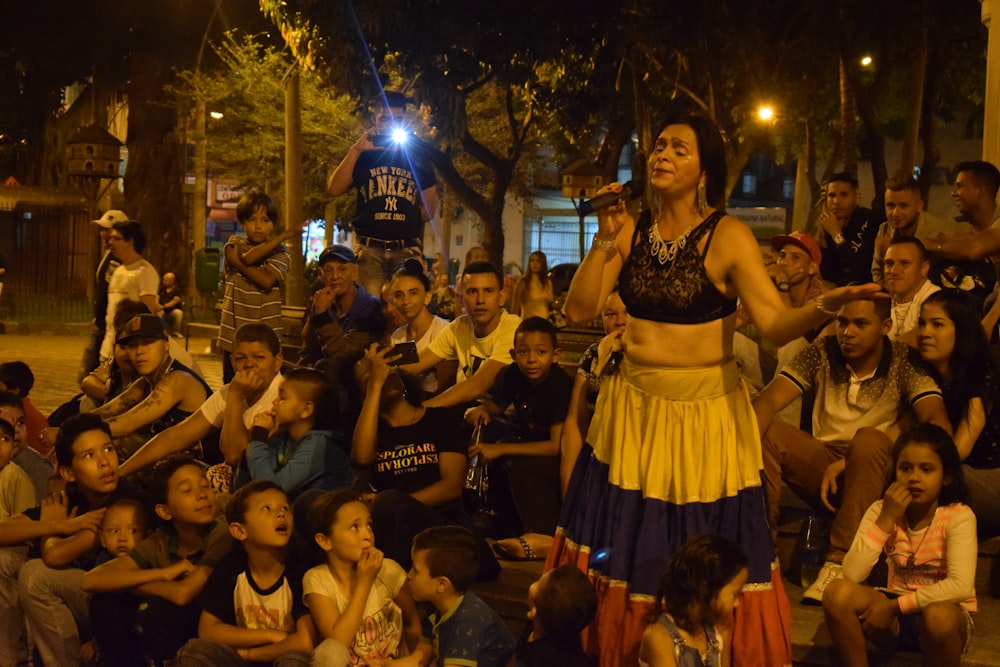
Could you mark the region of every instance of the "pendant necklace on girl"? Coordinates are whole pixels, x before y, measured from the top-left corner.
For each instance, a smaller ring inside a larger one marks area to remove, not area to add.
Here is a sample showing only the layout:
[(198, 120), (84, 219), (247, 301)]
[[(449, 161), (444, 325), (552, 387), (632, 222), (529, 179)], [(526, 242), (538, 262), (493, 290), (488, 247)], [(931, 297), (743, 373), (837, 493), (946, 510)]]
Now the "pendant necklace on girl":
[(926, 527), (918, 545), (914, 549), (912, 546), (912, 540), (909, 540), (911, 529), (909, 526), (909, 520), (907, 517), (907, 536), (911, 546), (911, 552), (907, 559), (906, 564), (907, 568), (913, 568), (915, 565), (916, 555), (922, 546), (932, 525), (937, 512), (938, 508), (936, 507)]

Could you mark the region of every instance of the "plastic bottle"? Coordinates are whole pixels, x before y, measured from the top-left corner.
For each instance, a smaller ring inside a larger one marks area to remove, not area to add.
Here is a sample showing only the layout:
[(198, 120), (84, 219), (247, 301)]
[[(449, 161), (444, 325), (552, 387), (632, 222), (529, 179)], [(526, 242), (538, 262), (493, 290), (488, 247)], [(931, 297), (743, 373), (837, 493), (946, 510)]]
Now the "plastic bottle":
[(803, 529), (802, 549), (800, 557), (800, 583), (803, 588), (807, 588), (814, 583), (824, 563), (825, 559), (827, 536), (820, 518), (815, 516), (809, 516), (806, 520)]
[[(481, 462), (478, 455), (469, 457), (467, 466), (464, 487), (468, 491), (479, 492), (482, 485), (482, 479), (485, 468), (485, 461)], [(483, 422), (479, 420), (474, 430), (469, 442), (468, 449), (479, 444), (481, 437)]]

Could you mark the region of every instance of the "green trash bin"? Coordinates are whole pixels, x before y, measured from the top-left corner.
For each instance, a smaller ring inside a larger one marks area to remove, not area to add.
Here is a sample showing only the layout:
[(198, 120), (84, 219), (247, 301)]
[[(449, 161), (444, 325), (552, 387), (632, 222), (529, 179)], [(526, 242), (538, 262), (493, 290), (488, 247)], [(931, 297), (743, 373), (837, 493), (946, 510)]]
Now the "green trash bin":
[(219, 249), (214, 247), (206, 247), (195, 251), (195, 281), (197, 290), (213, 292), (218, 290), (220, 285), (220, 274), (221, 254)]

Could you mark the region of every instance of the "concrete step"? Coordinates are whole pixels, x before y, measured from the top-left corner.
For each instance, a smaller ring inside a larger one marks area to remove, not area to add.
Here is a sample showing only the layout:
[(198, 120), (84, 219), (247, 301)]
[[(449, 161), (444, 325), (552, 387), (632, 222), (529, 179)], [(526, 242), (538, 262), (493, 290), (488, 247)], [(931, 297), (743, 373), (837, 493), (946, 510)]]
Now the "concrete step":
[[(805, 506), (790, 506), (782, 515), (784, 521), (779, 531), (778, 548), (785, 575), (784, 582), (792, 608), (792, 638), (794, 663), (804, 667), (834, 664), (831, 640), (820, 607), (801, 605), (803, 589), (798, 585), (798, 538), (802, 522), (807, 513)], [(963, 658), (962, 664), (967, 667), (1000, 666), (1000, 594), (993, 588), (1000, 585), (1000, 537), (981, 543), (976, 585), (980, 611), (974, 616), (975, 634), (970, 650)], [(472, 589), (502, 616), (517, 637), (526, 620), (528, 587), (542, 575), (542, 562), (517, 562), (501, 561), (501, 574), (496, 582), (476, 583)], [(892, 667), (913, 667), (924, 664), (921, 654), (900, 652), (889, 656), (871, 655), (871, 664)]]
[[(820, 607), (801, 605), (803, 589), (786, 579), (785, 584), (792, 607), (792, 632), (794, 665), (806, 666), (835, 665), (831, 639)], [(1000, 665), (1000, 599), (979, 597), (979, 613), (974, 615), (975, 633), (970, 649), (962, 658), (962, 667), (983, 667)], [(891, 655), (870, 654), (871, 665), (883, 665), (895, 667), (915, 667), (924, 665), (923, 656), (918, 653), (897, 652)]]
[[(792, 607), (792, 627), (793, 655), (796, 665), (806, 666), (835, 664), (830, 636), (820, 607), (801, 605), (803, 589), (799, 585), (799, 555), (801, 548), (800, 534), (804, 520), (812, 511), (791, 494), (783, 494), (780, 527), (778, 533), (778, 552), (784, 575), (784, 582)], [(976, 588), (979, 610), (974, 616), (975, 630), (974, 639), (969, 651), (962, 659), (962, 666), (1000, 665), (1000, 537), (980, 542), (976, 579)], [(892, 655), (870, 654), (871, 664), (898, 667), (924, 665), (922, 654), (900, 652)]]
[(495, 610), (506, 622), (515, 637), (519, 637), (527, 619), (526, 615), (528, 610), (527, 599), (528, 588), (543, 574), (543, 561), (500, 561), (502, 567), (500, 577), (495, 582), (478, 582), (472, 585), (472, 590)]

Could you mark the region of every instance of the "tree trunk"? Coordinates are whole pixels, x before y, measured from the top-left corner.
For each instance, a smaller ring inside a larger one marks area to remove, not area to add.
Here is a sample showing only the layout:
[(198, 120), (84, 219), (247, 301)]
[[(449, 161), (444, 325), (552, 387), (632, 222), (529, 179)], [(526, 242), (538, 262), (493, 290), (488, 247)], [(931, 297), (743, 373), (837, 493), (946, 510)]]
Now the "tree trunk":
[(841, 53), (839, 58), (840, 78), (840, 129), (841, 139), (840, 144), (841, 152), (840, 156), (844, 171), (857, 175), (858, 170), (857, 149), (857, 131), (856, 118), (857, 114), (855, 92), (851, 85), (845, 53)]
[(502, 270), (503, 265), (505, 242), (503, 224), (503, 214), (506, 196), (513, 177), (513, 167), (509, 165), (496, 171), (494, 175), (494, 186), (489, 205), (490, 214), (483, 218), (483, 246), (494, 265)]
[(127, 212), (141, 223), (147, 238), (146, 258), (154, 264), (160, 273), (171, 271), (178, 275), (188, 276), (192, 251), (187, 236), (187, 220), (183, 206), (182, 185), (184, 178), (183, 150), (174, 133), (177, 118), (173, 110), (160, 102), (164, 84), (172, 78), (173, 71), (169, 63), (151, 53), (137, 52), (132, 55), (132, 74), (129, 89), (129, 120), (127, 140), (129, 159), (124, 181)]
[(916, 154), (919, 143), (919, 136), (921, 124), (921, 114), (923, 105), (928, 53), (928, 37), (926, 28), (922, 28), (913, 43), (916, 49), (910, 62), (912, 66), (906, 116), (906, 127), (903, 139), (902, 153), (899, 168), (909, 170), (917, 164)]
[(129, 157), (124, 180), (126, 211), (141, 223), (147, 239), (146, 258), (162, 273), (170, 271), (179, 276), (189, 276), (193, 249), (189, 238), (188, 217), (184, 205), (182, 190), (185, 172), (185, 149), (178, 135), (176, 110), (164, 102), (164, 86), (174, 80), (175, 69), (191, 67), (196, 57), (201, 31), (192, 34), (191, 26), (203, 27), (213, 8), (210, 4), (193, 0), (166, 2), (162, 0), (148, 0), (131, 9), (134, 42), (129, 61), (129, 111), (126, 143)]
[(928, 55), (925, 84), (923, 89), (921, 134), (923, 149), (923, 154), (919, 183), (924, 202), (928, 201), (929, 190), (934, 178), (934, 172), (941, 158), (937, 129), (934, 116), (934, 108), (936, 104), (942, 70), (941, 62), (931, 49)]

